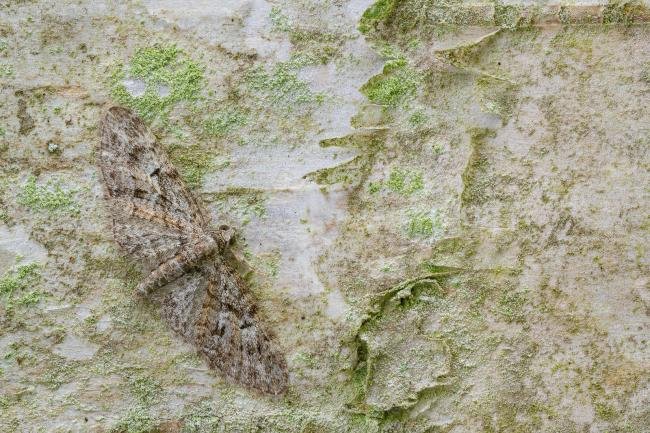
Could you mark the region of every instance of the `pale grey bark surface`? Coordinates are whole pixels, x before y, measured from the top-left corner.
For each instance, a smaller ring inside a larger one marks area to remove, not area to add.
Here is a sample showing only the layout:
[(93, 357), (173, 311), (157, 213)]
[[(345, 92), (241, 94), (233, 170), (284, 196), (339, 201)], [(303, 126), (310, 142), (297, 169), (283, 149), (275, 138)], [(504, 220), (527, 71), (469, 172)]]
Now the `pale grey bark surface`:
[[(49, 2), (33, 0), (0, 2), (0, 432), (646, 432), (650, 423), (650, 305), (648, 248), (650, 235), (650, 15), (648, 2), (478, 2), (418, 0), (389, 1), (235, 1)], [(289, 365), (289, 392), (280, 398), (261, 396), (223, 380), (164, 324), (159, 305), (136, 300), (132, 292), (143, 277), (139, 264), (122, 256), (114, 242), (97, 163), (98, 121), (111, 105), (126, 105), (137, 111), (150, 126), (193, 191), (206, 203), (214, 227), (227, 223), (238, 230), (233, 252)]]

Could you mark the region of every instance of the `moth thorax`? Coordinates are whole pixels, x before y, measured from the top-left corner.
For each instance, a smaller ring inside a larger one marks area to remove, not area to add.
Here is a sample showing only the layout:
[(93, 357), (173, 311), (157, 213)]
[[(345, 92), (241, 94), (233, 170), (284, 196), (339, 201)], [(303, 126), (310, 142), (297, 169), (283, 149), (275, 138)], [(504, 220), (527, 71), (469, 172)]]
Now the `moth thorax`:
[(231, 245), (234, 239), (235, 233), (234, 229), (226, 225), (222, 225), (217, 228), (212, 228), (208, 230), (211, 236), (217, 243), (221, 249)]

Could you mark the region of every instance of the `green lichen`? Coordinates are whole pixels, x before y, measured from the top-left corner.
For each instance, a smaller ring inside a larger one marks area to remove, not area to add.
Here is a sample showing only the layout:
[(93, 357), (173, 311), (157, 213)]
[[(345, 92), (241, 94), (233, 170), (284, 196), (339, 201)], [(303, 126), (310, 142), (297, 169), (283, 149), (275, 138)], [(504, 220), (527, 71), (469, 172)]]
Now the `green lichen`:
[(363, 14), (359, 22), (358, 28), (361, 33), (367, 33), (390, 18), (398, 2), (397, 0), (379, 0), (372, 4)]
[[(527, 390), (518, 397), (508, 396), (509, 401), (500, 401), (494, 396), (490, 396), (486, 399), (480, 402), (484, 405), (479, 409), (474, 409), (475, 413), (481, 418), (481, 422), (482, 432), (488, 433), (509, 432), (520, 432), (543, 431), (543, 419), (554, 415), (553, 411), (546, 405), (527, 395)], [(553, 431), (572, 432), (578, 432), (568, 427), (567, 428)]]
[(614, 407), (606, 403), (600, 402), (594, 403), (594, 409), (597, 416), (601, 419), (607, 421), (612, 421), (618, 417), (618, 411)]
[(280, 251), (274, 250), (260, 254), (255, 255), (247, 249), (246, 252), (246, 260), (250, 261), (250, 262), (253, 267), (272, 279), (277, 277), (280, 271), (280, 265), (282, 257)]
[(198, 145), (183, 146), (179, 145), (174, 145), (169, 150), (171, 159), (174, 164), (179, 170), (184, 179), (191, 188), (198, 188), (202, 186), (204, 176), (211, 170), (215, 168), (213, 163), (214, 157), (205, 149)]
[(299, 55), (304, 58), (307, 63), (313, 65), (326, 64), (341, 54), (344, 37), (333, 33), (329, 33), (321, 30), (295, 28), (289, 33), (291, 42)]
[(558, 51), (558, 56), (553, 59), (553, 61), (548, 63), (546, 74), (548, 77), (558, 74), (562, 76), (567, 76), (572, 67), (566, 60), (573, 59), (578, 62), (591, 61), (594, 51), (594, 34), (590, 29), (577, 26), (568, 26), (556, 34), (551, 41), (550, 46)]
[(317, 93), (313, 92), (307, 83), (298, 78), (297, 71), (303, 64), (301, 61), (291, 61), (276, 64), (273, 68), (268, 69), (261, 65), (255, 67), (248, 71), (245, 77), (246, 82), (248, 86), (254, 93), (255, 97), (273, 105), (278, 105), (290, 109), (295, 105), (301, 105), (315, 102), (319, 103), (324, 100), (325, 95), (321, 93)]
[(219, 137), (224, 136), (246, 125), (248, 121), (248, 117), (244, 113), (239, 110), (233, 109), (226, 109), (213, 114), (212, 114), (204, 121), (203, 128), (206, 135), (213, 137)]
[(30, 176), (23, 186), (21, 191), (18, 196), (18, 202), (32, 210), (41, 211), (45, 211), (51, 213), (64, 212), (75, 215), (79, 213), (79, 205), (75, 200), (76, 190), (68, 189), (64, 189), (59, 182), (49, 181), (44, 185), (38, 185), (35, 176)]
[(435, 213), (433, 217), (431, 212), (410, 212), (406, 230), (409, 237), (429, 237), (433, 235), (435, 231), (441, 230), (441, 222)]
[(646, 84), (650, 84), (650, 62), (646, 62), (641, 72), (640, 76), (640, 80)]
[(521, 323), (525, 321), (525, 317), (524, 308), (527, 302), (526, 291), (522, 292), (509, 292), (503, 293), (499, 299), (496, 307), (496, 311), (506, 322), (510, 323), (514, 322), (517, 323)]
[(485, 175), (489, 164), (488, 158), (484, 148), (487, 139), (497, 136), (493, 129), (475, 128), (469, 131), (470, 135), (470, 143), (472, 150), (465, 169), (462, 175), (463, 186), (463, 190), (461, 194), (461, 199), (464, 205), (477, 204), (484, 203), (489, 198), (488, 191), (492, 181)]
[(405, 104), (409, 101), (414, 98), (423, 81), (423, 75), (418, 71), (412, 68), (403, 59), (392, 59), (385, 65), (383, 73), (375, 76), (362, 86), (361, 92), (367, 96), (369, 100), (374, 103), (390, 107), (395, 107), (401, 104)]
[(129, 260), (122, 256), (117, 255), (95, 256), (86, 253), (83, 257), (85, 264), (84, 274), (89, 276), (93, 279), (98, 277), (105, 278), (117, 279), (123, 282), (125, 292), (131, 292), (143, 277), (133, 261)]
[[(476, 367), (493, 358), (504, 337), (492, 331), (488, 324), (498, 317), (500, 313), (486, 320), (492, 314), (485, 304), (496, 302), (496, 297), (508, 283), (508, 275), (487, 270), (477, 271), (442, 265), (434, 261), (426, 261), (421, 266), (428, 271), (427, 275), (408, 280), (374, 296), (355, 337), (356, 362), (350, 376), (350, 408), (378, 421), (385, 431), (438, 431), (425, 414), (437, 410), (447, 414), (451, 406), (463, 412), (471, 406), (459, 405), (459, 397), (467, 386), (473, 386), (474, 371)], [(543, 411), (531, 395), (531, 401), (519, 405), (534, 416)], [(511, 345), (519, 350), (525, 344), (512, 341)], [(509, 422), (511, 418), (504, 413), (498, 421)], [(519, 423), (523, 426), (538, 426), (527, 420)], [(521, 356), (523, 362), (531, 362), (527, 352)], [(526, 369), (523, 365), (516, 374), (525, 374)], [(512, 376), (508, 372), (504, 384)]]
[(353, 368), (350, 375), (349, 391), (352, 396), (349, 408), (379, 422), (385, 431), (411, 431), (416, 432), (437, 431), (426, 417), (420, 418), (422, 407), (433, 411), (439, 403), (443, 411), (448, 409), (448, 404), (457, 405), (458, 392), (462, 392), (464, 377), (494, 351), (500, 340), (485, 329), (484, 312), (481, 306), (471, 307), (479, 275), (456, 268), (429, 263), (432, 273), (402, 282), (374, 297), (354, 338), (353, 350), (356, 354)]
[(0, 295), (8, 309), (16, 305), (25, 306), (29, 306), (38, 303), (41, 298), (42, 293), (34, 288), (41, 279), (40, 266), (35, 262), (30, 264), (20, 265), (6, 272), (0, 279)]
[(375, 133), (368, 134), (353, 134), (346, 136), (323, 140), (320, 142), (321, 147), (334, 147), (352, 148), (358, 150), (358, 156), (347, 162), (336, 166), (315, 171), (305, 175), (305, 178), (312, 180), (322, 185), (340, 184), (353, 189), (362, 185), (370, 174), (375, 160), (383, 145), (383, 135)]
[(278, 6), (273, 6), (269, 14), (269, 17), (274, 31), (283, 32), (287, 32), (291, 30), (291, 23), (289, 19), (282, 11)]
[(434, 155), (439, 155), (445, 152), (445, 148), (444, 144), (440, 143), (434, 143), (431, 147), (431, 149)]
[(356, 133), (345, 136), (326, 139), (320, 142), (320, 146), (325, 148), (332, 147), (340, 147), (356, 149), (361, 151), (374, 153), (379, 151), (383, 148), (384, 140), (384, 135), (380, 132), (371, 132), (369, 133)]
[(154, 420), (149, 411), (150, 410), (140, 407), (136, 407), (127, 412), (125, 416), (120, 420), (116, 424), (110, 431), (112, 433), (156, 433), (157, 429)]
[(523, 8), (521, 5), (505, 4), (502, 1), (498, 0), (494, 2), (494, 20), (496, 25), (507, 29), (514, 30), (519, 26), (522, 20), (522, 12)]
[(162, 392), (161, 384), (154, 378), (149, 376), (137, 376), (129, 379), (130, 391), (142, 405), (150, 406), (158, 400)]
[(399, 194), (405, 195), (409, 195), (422, 190), (424, 186), (423, 176), (421, 172), (412, 170), (404, 169), (397, 167), (392, 169), (386, 182), (388, 189)]
[[(159, 119), (165, 124), (173, 107), (182, 100), (192, 104), (199, 99), (204, 83), (204, 75), (202, 67), (185, 56), (183, 52), (174, 45), (168, 46), (157, 45), (152, 47), (141, 48), (137, 50), (127, 67), (120, 67), (112, 76), (111, 94), (116, 101), (133, 109), (147, 122)], [(143, 95), (133, 96), (128, 92), (124, 83), (124, 79), (136, 79), (145, 82), (145, 89)]]
[(67, 361), (59, 356), (49, 353), (46, 362), (46, 372), (38, 378), (37, 383), (48, 388), (48, 389), (55, 390), (68, 383), (73, 379), (78, 372), (78, 366), (75, 362)]
[(15, 76), (15, 70), (13, 66), (11, 65), (1, 64), (0, 67), (0, 78), (14, 78)]
[(294, 49), (294, 59), (298, 57), (309, 64), (325, 64), (340, 54), (344, 36), (339, 35), (320, 28), (306, 28), (291, 21), (282, 11), (279, 7), (273, 7), (269, 15), (272, 25), (273, 31), (280, 32), (288, 34), (291, 43)]
[(604, 8), (602, 22), (605, 24), (616, 24), (631, 25), (644, 16), (650, 16), (650, 12), (647, 7), (641, 1), (633, 0), (610, 0)]
[(365, 11), (360, 20), (358, 27), (361, 32), (374, 39), (394, 40), (405, 46), (413, 43), (413, 39), (418, 38), (425, 40), (432, 35), (440, 36), (455, 30), (462, 25), (495, 25), (494, 10), (489, 3), (476, 5), (458, 0), (378, 0)]
[(305, 176), (305, 178), (316, 182), (321, 185), (327, 185), (340, 184), (344, 186), (352, 186), (357, 185), (364, 174), (367, 174), (368, 168), (366, 161), (363, 157), (356, 157), (350, 161), (336, 166), (318, 170)]
[(411, 125), (415, 127), (423, 125), (428, 120), (428, 116), (423, 112), (421, 111), (417, 111), (415, 112), (409, 116), (408, 121)]
[(267, 196), (263, 191), (254, 189), (244, 188), (229, 188), (224, 191), (214, 194), (211, 199), (215, 201), (215, 204), (218, 210), (232, 217), (239, 219), (241, 224), (245, 225), (249, 223), (253, 217), (258, 218), (263, 218), (266, 214), (266, 206)]
[(222, 425), (221, 417), (219, 417), (209, 401), (203, 401), (198, 404), (193, 406), (182, 415), (183, 425), (181, 433), (202, 433), (216, 431), (219, 426)]
[[(411, 394), (423, 391), (412, 378), (418, 375), (418, 369), (416, 365), (403, 382), (404, 387), (398, 392), (387, 385), (395, 383), (394, 374), (404, 375), (408, 371), (401, 367), (399, 362), (390, 362), (389, 358), (396, 357), (404, 361), (404, 350), (394, 350), (405, 342), (404, 336), (395, 333), (394, 327), (398, 325), (407, 326), (413, 319), (413, 315), (406, 310), (415, 305), (426, 307), (418, 302), (418, 296), (438, 298), (443, 295), (438, 279), (447, 276), (433, 274), (406, 281), (395, 286), (377, 297), (372, 303), (366, 318), (359, 328), (355, 338), (357, 357), (352, 379), (358, 391), (353, 404), (364, 411), (385, 411), (397, 406), (410, 406)], [(421, 335), (422, 342), (426, 347), (427, 341), (431, 342), (432, 335)], [(435, 377), (439, 366), (435, 366), (431, 372)], [(407, 362), (418, 363), (418, 360), (406, 358)], [(441, 349), (436, 346), (434, 350)]]
[(370, 182), (368, 185), (368, 192), (372, 194), (375, 194), (381, 191), (382, 187), (382, 183), (380, 182)]

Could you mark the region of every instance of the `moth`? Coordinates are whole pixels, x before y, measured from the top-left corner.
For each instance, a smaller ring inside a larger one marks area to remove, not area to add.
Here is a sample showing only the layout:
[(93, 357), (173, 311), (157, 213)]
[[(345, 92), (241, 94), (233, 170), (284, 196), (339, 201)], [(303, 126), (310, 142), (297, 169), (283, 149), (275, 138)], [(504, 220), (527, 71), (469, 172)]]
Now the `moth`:
[(213, 228), (205, 209), (186, 185), (151, 132), (137, 115), (124, 107), (112, 107), (107, 111), (100, 125), (101, 143), (99, 155), (99, 165), (105, 185), (105, 196), (111, 213), (114, 239), (128, 255), (143, 262), (149, 273), (136, 288), (137, 293), (147, 299), (161, 296), (162, 315), (175, 332), (194, 346), (207, 359), (208, 365), (236, 383), (269, 394), (281, 394), (287, 390), (288, 372), (284, 356), (276, 347), (256, 312), (256, 305), (246, 285), (227, 260), (232, 232), (228, 227)]

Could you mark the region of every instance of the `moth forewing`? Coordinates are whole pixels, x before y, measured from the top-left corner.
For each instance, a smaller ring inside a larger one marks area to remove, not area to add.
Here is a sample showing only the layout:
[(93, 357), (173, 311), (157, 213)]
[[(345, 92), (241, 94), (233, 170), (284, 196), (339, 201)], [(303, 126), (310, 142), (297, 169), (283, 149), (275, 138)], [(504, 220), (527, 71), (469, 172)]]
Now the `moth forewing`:
[(215, 231), (210, 228), (207, 214), (198, 200), (185, 184), (150, 131), (138, 116), (127, 108), (113, 107), (107, 111), (101, 124), (101, 143), (99, 163), (106, 188), (107, 205), (113, 216), (113, 231), (116, 242), (135, 259), (154, 261), (151, 272), (137, 288), (145, 295), (174, 281), (171, 290), (164, 297), (162, 304), (163, 316), (173, 330), (197, 348), (207, 359), (209, 366), (235, 382), (265, 393), (278, 394), (286, 391), (288, 380), (287, 366), (283, 354), (277, 350), (268, 332), (258, 318), (255, 304), (244, 282), (222, 257), (227, 254), (229, 240), (226, 231)]

